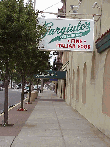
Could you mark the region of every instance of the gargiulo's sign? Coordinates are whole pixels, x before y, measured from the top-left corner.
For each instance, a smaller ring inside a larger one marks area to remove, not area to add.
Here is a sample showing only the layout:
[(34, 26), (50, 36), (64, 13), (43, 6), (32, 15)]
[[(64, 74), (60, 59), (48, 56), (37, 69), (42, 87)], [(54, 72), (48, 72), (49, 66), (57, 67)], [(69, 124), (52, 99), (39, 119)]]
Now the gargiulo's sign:
[(73, 51), (93, 51), (93, 34), (94, 24), (94, 20), (90, 19), (81, 19), (83, 20), (77, 19), (41, 19), (40, 17), (39, 21), (39, 25), (45, 25), (46, 29), (46, 32), (44, 36), (42, 36), (42, 39), (40, 43), (39, 44), (39, 49), (44, 50), (55, 50), (62, 51), (66, 50)]

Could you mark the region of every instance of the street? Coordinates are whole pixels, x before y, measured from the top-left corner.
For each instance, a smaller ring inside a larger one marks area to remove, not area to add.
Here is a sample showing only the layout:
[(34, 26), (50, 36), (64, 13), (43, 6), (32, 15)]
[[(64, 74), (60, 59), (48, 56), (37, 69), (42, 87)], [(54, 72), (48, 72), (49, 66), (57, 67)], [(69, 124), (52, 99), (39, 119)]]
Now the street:
[[(8, 106), (9, 106), (19, 103), (21, 100), (21, 89), (8, 89), (8, 93), (9, 99), (8, 98), (9, 101)], [(4, 97), (5, 93), (4, 95), (5, 89), (2, 90), (4, 91), (0, 91), (0, 113), (3, 111), (4, 107)], [(24, 98), (26, 95), (25, 93)]]

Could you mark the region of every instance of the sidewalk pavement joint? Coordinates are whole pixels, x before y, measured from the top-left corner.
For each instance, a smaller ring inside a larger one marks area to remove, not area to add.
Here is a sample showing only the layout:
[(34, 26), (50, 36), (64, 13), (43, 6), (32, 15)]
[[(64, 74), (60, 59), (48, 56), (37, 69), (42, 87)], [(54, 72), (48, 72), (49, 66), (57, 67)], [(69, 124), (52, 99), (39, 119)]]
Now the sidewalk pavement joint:
[[(63, 140), (65, 146), (63, 147), (67, 147), (66, 146), (63, 134), (59, 121), (55, 108), (55, 106), (54, 109), (58, 122), (61, 133)], [(53, 107), (54, 105), (54, 103), (52, 101)]]

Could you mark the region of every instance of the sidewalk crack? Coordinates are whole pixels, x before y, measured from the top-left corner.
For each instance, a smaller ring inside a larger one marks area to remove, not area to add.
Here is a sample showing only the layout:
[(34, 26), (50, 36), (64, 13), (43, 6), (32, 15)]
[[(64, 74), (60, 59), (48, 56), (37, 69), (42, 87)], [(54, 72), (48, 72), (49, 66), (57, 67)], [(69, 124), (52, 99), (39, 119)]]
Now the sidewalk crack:
[(10, 143), (10, 147), (12, 147), (12, 145), (14, 141), (17, 136), (15, 136), (11, 144)]
[(62, 130), (61, 129), (58, 117), (54, 106), (53, 102), (52, 102), (54, 109), (57, 119), (59, 126), (62, 136), (64, 143), (65, 147), (66, 147), (65, 141)]

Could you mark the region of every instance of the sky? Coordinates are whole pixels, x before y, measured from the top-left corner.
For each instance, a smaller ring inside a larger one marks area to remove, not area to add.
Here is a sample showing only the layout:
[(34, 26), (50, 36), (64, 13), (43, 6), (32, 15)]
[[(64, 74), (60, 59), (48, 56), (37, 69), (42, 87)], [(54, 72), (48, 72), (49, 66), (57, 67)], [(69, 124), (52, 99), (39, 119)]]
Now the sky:
[[(58, 8), (62, 8), (62, 4), (63, 5), (61, 1), (62, 0), (55, 0), (57, 1), (51, 0), (36, 0), (35, 10), (37, 10), (47, 12), (52, 12), (57, 13), (58, 12)], [(56, 18), (56, 15), (46, 14), (42, 14), (46, 17), (44, 18)], [(24, 0), (25, 3), (29, 1), (28, 0)], [(33, 0), (32, 0), (33, 2), (35, 1)]]
[[(51, 0), (36, 0), (35, 10), (43, 11), (46, 12), (50, 12), (57, 13), (58, 11), (58, 7), (59, 9), (62, 8), (62, 4), (63, 5), (61, 1), (62, 0), (55, 0), (57, 1)], [(55, 15), (50, 14), (46, 13), (42, 13), (44, 14), (40, 14), (39, 17), (45, 16), (45, 18), (57, 18), (57, 16)], [(55, 57), (54, 55), (50, 60), (51, 66), (53, 63), (53, 61)], [(25, 3), (29, 1), (28, 0), (24, 0)], [(53, 54), (53, 52), (50, 53)], [(33, 1), (34, 3), (34, 0)]]

